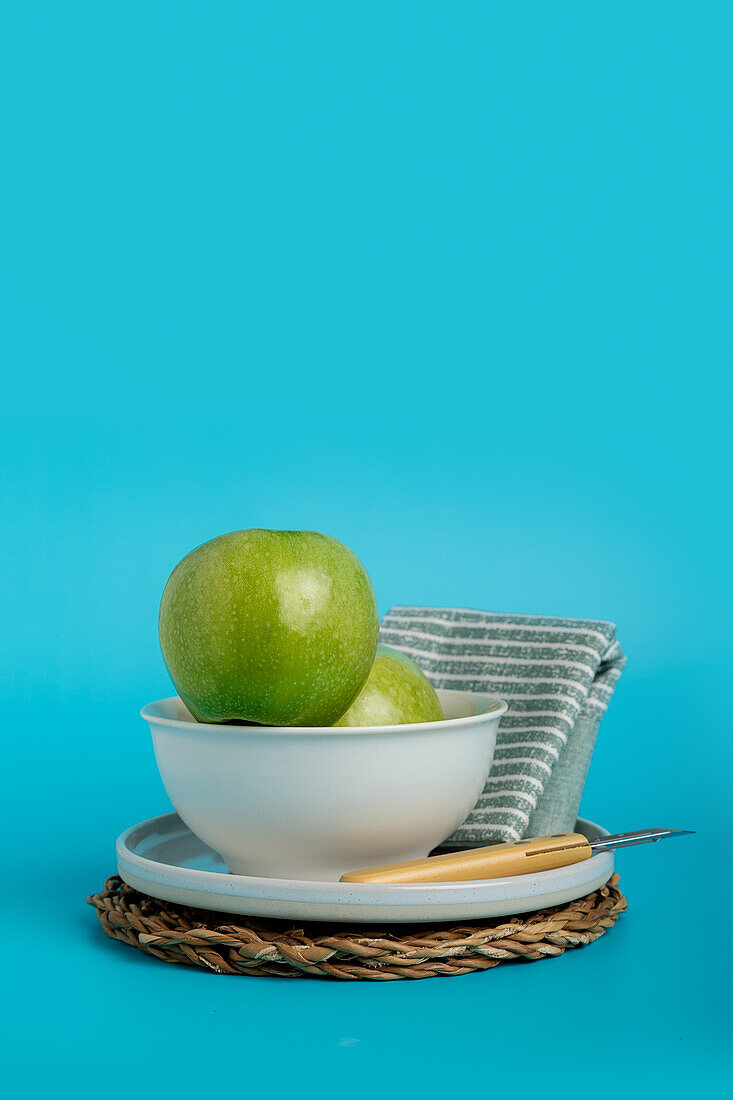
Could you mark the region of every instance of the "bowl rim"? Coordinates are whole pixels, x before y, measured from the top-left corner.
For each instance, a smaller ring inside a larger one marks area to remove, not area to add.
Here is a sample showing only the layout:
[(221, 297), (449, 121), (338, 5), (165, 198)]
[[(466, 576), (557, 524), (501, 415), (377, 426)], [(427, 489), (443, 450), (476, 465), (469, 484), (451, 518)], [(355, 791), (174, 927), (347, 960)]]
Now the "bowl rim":
[(483, 700), (482, 709), (474, 715), (421, 723), (407, 723), (391, 725), (352, 727), (314, 727), (294, 726), (288, 727), (266, 726), (241, 726), (222, 723), (205, 723), (161, 716), (152, 712), (153, 708), (170, 703), (183, 701), (176, 695), (154, 701), (141, 708), (140, 715), (150, 725), (166, 727), (193, 734), (206, 731), (243, 739), (259, 736), (264, 732), (269, 736), (301, 736), (312, 735), (350, 737), (355, 735), (364, 736), (388, 733), (432, 733), (456, 728), (461, 729), (481, 723), (487, 719), (499, 719), (507, 712), (508, 704), (505, 700), (490, 693), (458, 692), (462, 694), (477, 696)]

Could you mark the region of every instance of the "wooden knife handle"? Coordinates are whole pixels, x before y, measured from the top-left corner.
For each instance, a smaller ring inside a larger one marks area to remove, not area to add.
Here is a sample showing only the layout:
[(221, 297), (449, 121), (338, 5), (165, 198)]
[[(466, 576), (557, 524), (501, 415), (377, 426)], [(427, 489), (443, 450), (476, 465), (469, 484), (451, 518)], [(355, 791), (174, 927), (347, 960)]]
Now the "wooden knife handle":
[(437, 882), (471, 880), (506, 877), (548, 870), (580, 862), (592, 857), (592, 850), (587, 839), (582, 834), (557, 834), (495, 845), (405, 862), (353, 871), (342, 875), (340, 881), (365, 884)]

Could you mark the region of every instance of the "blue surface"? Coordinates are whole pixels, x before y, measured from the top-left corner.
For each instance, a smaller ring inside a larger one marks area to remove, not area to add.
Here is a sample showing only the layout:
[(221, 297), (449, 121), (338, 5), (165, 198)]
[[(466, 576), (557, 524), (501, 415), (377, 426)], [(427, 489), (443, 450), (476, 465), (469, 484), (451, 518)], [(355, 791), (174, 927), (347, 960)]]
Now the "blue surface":
[[(729, 4), (239, 3), (23, 3), (0, 9), (0, 92), (4, 107), (0, 355), (6, 367), (1, 416), (0, 660), (6, 772), (2, 853), (5, 1079), (31, 1097), (52, 1086), (195, 1097), (233, 1088), (271, 1095), (496, 1095), (632, 1091), (663, 1084), (668, 1096), (730, 1077), (730, 956), (723, 933), (730, 899), (730, 736), (731, 9)], [(104, 938), (84, 900), (114, 868), (113, 840), (125, 826), (168, 808), (138, 707), (170, 690), (156, 642), (156, 606), (169, 569), (206, 537), (240, 526), (314, 527), (346, 540), (371, 569), (382, 610), (399, 601), (615, 619), (630, 661), (601, 732), (582, 811), (614, 830), (660, 824), (698, 829), (698, 836), (618, 857), (631, 911), (602, 942), (561, 959), (452, 980), (383, 984), (228, 979), (162, 965)]]

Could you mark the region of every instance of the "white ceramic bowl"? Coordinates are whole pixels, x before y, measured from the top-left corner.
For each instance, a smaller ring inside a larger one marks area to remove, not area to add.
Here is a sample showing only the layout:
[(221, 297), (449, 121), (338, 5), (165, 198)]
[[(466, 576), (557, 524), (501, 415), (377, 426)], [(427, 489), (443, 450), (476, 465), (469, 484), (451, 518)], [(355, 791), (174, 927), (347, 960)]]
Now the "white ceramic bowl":
[(450, 835), (468, 815), (480, 795), (492, 763), (498, 724), (508, 705), (495, 697), (452, 691), (438, 691), (446, 720), (421, 724), (355, 728), (256, 727), (197, 723), (177, 696), (152, 703), (141, 711), (151, 730), (159, 772), (173, 806), (190, 830), (222, 856), (231, 874), (336, 881), (345, 870), (423, 857)]

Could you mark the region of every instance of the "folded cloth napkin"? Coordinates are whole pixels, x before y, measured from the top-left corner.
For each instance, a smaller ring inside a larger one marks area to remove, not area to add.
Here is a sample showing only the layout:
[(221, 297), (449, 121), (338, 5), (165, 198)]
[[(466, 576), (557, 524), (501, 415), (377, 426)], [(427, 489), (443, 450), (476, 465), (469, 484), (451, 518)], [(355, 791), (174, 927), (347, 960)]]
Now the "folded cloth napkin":
[(609, 622), (523, 615), (505, 615), (471, 610), (396, 606), (388, 612), (381, 623), (381, 641), (407, 654), (420, 666), (435, 687), (496, 694), (506, 700), (510, 707), (500, 722), (494, 759), (486, 786), (473, 811), (444, 845), (466, 847), (573, 830), (598, 729), (626, 660), (616, 638), (615, 625)]

